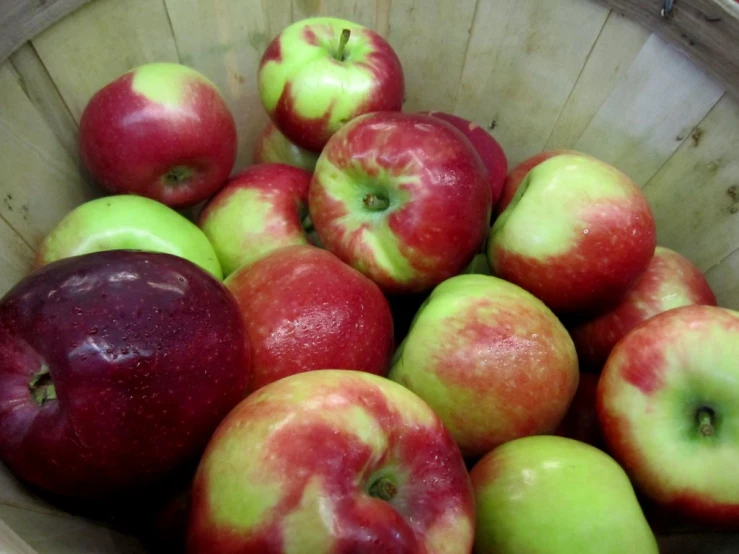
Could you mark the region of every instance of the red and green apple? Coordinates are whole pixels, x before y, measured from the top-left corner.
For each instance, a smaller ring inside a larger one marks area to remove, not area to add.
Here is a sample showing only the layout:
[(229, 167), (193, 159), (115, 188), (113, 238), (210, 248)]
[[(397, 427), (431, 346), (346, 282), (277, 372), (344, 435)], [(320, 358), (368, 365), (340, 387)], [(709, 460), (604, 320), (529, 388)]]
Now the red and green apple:
[(282, 163), (303, 169), (310, 172), (314, 170), (319, 154), (315, 152), (302, 148), (293, 143), (283, 135), (272, 121), (269, 121), (264, 128), (258, 137), (253, 156), (253, 162), (256, 164), (271, 163)]

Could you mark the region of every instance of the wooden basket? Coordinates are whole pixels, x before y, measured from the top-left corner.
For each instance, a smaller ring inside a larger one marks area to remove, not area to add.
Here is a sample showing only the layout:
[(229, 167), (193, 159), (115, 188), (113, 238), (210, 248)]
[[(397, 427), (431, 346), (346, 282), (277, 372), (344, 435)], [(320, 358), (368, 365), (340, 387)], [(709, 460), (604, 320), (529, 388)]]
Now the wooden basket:
[[(739, 4), (736, 0), (263, 0), (0, 0), (0, 294), (24, 276), (38, 243), (69, 210), (102, 192), (87, 182), (80, 171), (77, 142), (78, 120), (87, 101), (97, 89), (132, 67), (151, 61), (178, 61), (200, 70), (218, 85), (230, 104), (238, 125), (239, 151), (235, 171), (249, 164), (256, 136), (266, 122), (255, 85), (257, 64), (268, 41), (291, 21), (319, 14), (347, 18), (373, 28), (388, 38), (402, 60), (407, 80), (406, 110), (451, 111), (487, 127), (503, 146), (512, 165), (545, 148), (575, 148), (618, 166), (643, 188), (656, 216), (660, 243), (686, 255), (704, 271), (722, 305), (739, 310)], [(0, 553), (129, 553), (145, 551), (137, 541), (110, 526), (72, 515), (31, 492), (4, 470), (0, 471)], [(713, 554), (739, 552), (739, 535), (692, 529), (660, 538), (665, 552)]]

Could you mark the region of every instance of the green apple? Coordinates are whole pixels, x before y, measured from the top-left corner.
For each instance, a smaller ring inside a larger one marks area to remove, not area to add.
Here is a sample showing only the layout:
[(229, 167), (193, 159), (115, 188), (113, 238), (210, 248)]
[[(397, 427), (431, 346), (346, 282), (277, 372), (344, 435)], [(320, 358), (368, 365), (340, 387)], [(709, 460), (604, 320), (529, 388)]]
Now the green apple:
[(223, 273), (215, 251), (205, 234), (193, 223), (174, 210), (155, 200), (135, 195), (116, 195), (99, 198), (85, 203), (68, 213), (44, 239), (37, 252), (34, 267), (39, 267), (60, 259), (100, 251), (125, 249), (167, 253), (187, 259), (203, 268), (219, 280), (223, 278)]
[(514, 440), (494, 449), (475, 465), (470, 474), (475, 492), (477, 517), (475, 547), (476, 554), (658, 554), (658, 545), (646, 519), (627, 475), (614, 459), (599, 449), (569, 438), (550, 436), (536, 436)]

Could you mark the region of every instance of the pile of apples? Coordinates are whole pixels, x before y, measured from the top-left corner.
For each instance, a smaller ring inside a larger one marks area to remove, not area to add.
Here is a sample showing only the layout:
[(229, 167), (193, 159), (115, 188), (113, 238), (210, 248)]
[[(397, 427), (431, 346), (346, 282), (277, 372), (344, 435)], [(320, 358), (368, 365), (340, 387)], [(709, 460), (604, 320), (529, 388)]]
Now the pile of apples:
[(106, 194), (71, 211), (42, 242), (32, 271), (0, 300), (0, 457), (12, 472), (36, 491), (85, 505), (129, 503), (144, 511), (169, 491), (156, 522), (173, 532), (165, 552), (178, 542), (190, 553), (210, 553), (657, 553), (655, 526), (644, 514), (647, 501), (674, 518), (739, 527), (739, 313), (719, 306), (703, 276), (685, 257), (657, 245), (655, 221), (645, 196), (623, 172), (580, 151), (545, 151), (509, 171), (503, 149), (484, 129), (448, 113), (403, 111), (404, 79), (400, 58), (380, 35), (351, 21), (314, 17), (287, 26), (266, 48), (256, 78), (269, 123), (257, 142), (253, 164), (234, 174), (238, 128), (220, 93), (207, 77), (184, 65), (155, 63), (134, 68), (93, 95), (80, 120), (80, 154), (85, 169)]

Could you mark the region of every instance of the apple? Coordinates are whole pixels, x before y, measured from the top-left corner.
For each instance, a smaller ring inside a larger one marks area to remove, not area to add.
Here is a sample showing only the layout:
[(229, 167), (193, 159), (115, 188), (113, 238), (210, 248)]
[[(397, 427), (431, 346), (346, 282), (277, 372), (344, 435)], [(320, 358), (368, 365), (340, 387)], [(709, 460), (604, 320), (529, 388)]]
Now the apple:
[(282, 163), (294, 166), (310, 172), (314, 170), (319, 154), (302, 148), (291, 142), (283, 135), (272, 121), (269, 121), (258, 136), (253, 157), (254, 164), (271, 163)]
[(233, 177), (206, 205), (200, 215), (198, 225), (213, 245), (225, 275), (229, 275), (238, 268), (252, 264), (274, 250), (285, 246), (308, 243), (308, 190), (311, 180), (311, 174), (304, 170), (283, 164), (260, 164), (252, 166)]
[(693, 304), (716, 305), (716, 299), (703, 274), (687, 259), (678, 253), (667, 248), (658, 246), (646, 270), (628, 291), (625, 296), (614, 308), (587, 321), (578, 323), (569, 329), (576, 347), (582, 370), (599, 372), (616, 342), (637, 325), (653, 316), (673, 308)]
[(482, 456), (500, 444), (523, 436), (553, 433), (563, 419), (576, 392), (579, 377), (575, 348), (564, 326), (544, 304), (523, 289), (495, 277), (476, 274), (466, 274), (450, 278), (436, 287), (416, 315), (409, 332), (396, 353), (388, 377), (413, 391), (430, 405), (443, 421), (466, 457)]
[(622, 554), (628, 552), (643, 554), (659, 554), (658, 544), (639, 504), (633, 487), (627, 475), (614, 459), (597, 448), (568, 438), (552, 436), (532, 436), (511, 441), (493, 450), (474, 466), (470, 473), (475, 493), (477, 517), (476, 524), (475, 553), (480, 554), (573, 554)]
[(511, 201), (521, 183), (525, 178), (531, 169), (543, 162), (555, 156), (566, 154), (571, 155), (582, 155), (582, 152), (566, 149), (559, 149), (555, 150), (547, 150), (534, 155), (523, 161), (513, 168), (507, 176), (504, 182), (499, 200), (494, 207), (497, 216), (503, 212)]
[(393, 320), (388, 302), (376, 284), (326, 251), (310, 245), (283, 246), (250, 266), (241, 268), (227, 278), (225, 283), (236, 299), (243, 317), (249, 342), (253, 352), (253, 377), (249, 390), (254, 391), (274, 381), (292, 374), (326, 368), (359, 370), (381, 375), (386, 375), (393, 350)]
[(237, 149), (237, 134), (233, 116), (216, 86), (202, 74), (187, 66), (173, 63), (148, 63), (130, 70), (97, 91), (86, 105), (80, 119), (79, 142), (81, 161), (93, 180), (106, 191), (113, 194), (129, 193), (149, 197), (174, 208), (193, 206), (215, 193), (227, 179), (234, 165)]
[(192, 222), (174, 210), (157, 201), (137, 195), (117, 195), (104, 197), (89, 201), (72, 210), (49, 232), (40, 245), (32, 267), (36, 268), (64, 258), (102, 251), (124, 249), (140, 250), (166, 253), (184, 258), (198, 265), (219, 279), (223, 279), (223, 272), (215, 251), (205, 234)]
[(471, 551), (474, 532), (474, 500), (467, 472), (459, 452), (441, 421), (421, 399), (389, 380), (365, 372), (326, 369), (290, 376), (272, 383), (246, 398), (226, 417), (213, 436), (203, 456), (194, 481), (187, 541), (189, 554), (225, 552), (314, 554), (333, 553), (403, 553), (466, 554)]
[(486, 173), (480, 158), (461, 132), (448, 123), (429, 115), (392, 112), (378, 112), (357, 117), (333, 135), (319, 158), (309, 192), (309, 208), (317, 234), (325, 248), (378, 283), (385, 293), (398, 294), (423, 292), (465, 269), (482, 246), (489, 226), (492, 199)]
[(319, 153), (330, 137), (347, 122), (362, 114), (377, 111), (398, 111), (402, 109), (405, 88), (402, 65), (396, 53), (386, 40), (374, 31), (351, 21), (329, 17), (314, 17), (297, 21), (286, 27), (271, 42), (263, 54), (258, 71), (258, 88), (262, 104), (277, 127), (290, 141), (300, 147)]
[(604, 311), (617, 303), (648, 266), (656, 248), (656, 228), (652, 211), (641, 190), (624, 174), (616, 168), (591, 156), (560, 154), (540, 163), (529, 172), (506, 209), (495, 221), (490, 231), (487, 251), (493, 274), (519, 285), (539, 298), (560, 316), (576, 314), (582, 317)]
[(629, 474), (636, 487), (647, 497), (669, 510), (694, 520), (719, 525), (739, 526), (739, 474), (736, 470), (739, 454), (739, 312), (720, 307), (704, 305), (689, 305), (663, 312), (638, 325), (617, 343), (603, 368), (597, 392), (598, 417), (608, 448)]
[(76, 256), (51, 263), (25, 277), (0, 300), (0, 458), (19, 479), (51, 493), (70, 498), (108, 499), (144, 492), (199, 456), (219, 422), (243, 397), (250, 377), (250, 352), (243, 340), (243, 326), (236, 303), (224, 285), (196, 265), (180, 257), (159, 253), (117, 250)]
[(503, 191), (503, 186), (506, 179), (508, 169), (507, 158), (501, 146), (485, 129), (470, 121), (455, 115), (443, 112), (432, 111), (426, 113), (443, 120), (453, 125), (465, 135), (480, 156), (487, 171), (492, 194), (492, 203), (495, 207)]
[(578, 387), (567, 413), (554, 434), (584, 442), (601, 449), (605, 448), (597, 417), (596, 404), (596, 394), (599, 376), (592, 373), (580, 373)]

